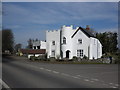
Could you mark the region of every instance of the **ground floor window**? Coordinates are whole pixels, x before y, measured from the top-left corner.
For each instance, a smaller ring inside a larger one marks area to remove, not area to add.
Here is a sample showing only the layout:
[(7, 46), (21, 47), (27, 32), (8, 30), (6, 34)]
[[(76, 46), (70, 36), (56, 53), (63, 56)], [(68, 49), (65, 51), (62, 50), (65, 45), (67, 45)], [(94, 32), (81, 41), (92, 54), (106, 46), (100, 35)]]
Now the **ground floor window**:
[(34, 49), (36, 49), (36, 46), (34, 46)]
[(79, 49), (78, 51), (77, 49), (77, 57), (83, 57), (83, 49)]
[(40, 49), (40, 46), (37, 46), (37, 49)]
[(52, 50), (51, 52), (51, 56), (54, 57), (55, 57), (55, 50)]

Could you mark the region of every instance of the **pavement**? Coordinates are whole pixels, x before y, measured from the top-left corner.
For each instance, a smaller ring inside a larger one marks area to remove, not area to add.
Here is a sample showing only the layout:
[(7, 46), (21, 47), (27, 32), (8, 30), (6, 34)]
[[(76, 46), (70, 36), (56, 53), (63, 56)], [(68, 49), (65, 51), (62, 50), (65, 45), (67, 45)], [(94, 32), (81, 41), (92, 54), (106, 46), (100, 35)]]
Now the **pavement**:
[(11, 88), (118, 88), (118, 65), (116, 64), (56, 64), (48, 63), (36, 62), (32, 62), (24, 58), (20, 58), (18, 57), (13, 59), (11, 58), (3, 58), (2, 65), (2, 80)]

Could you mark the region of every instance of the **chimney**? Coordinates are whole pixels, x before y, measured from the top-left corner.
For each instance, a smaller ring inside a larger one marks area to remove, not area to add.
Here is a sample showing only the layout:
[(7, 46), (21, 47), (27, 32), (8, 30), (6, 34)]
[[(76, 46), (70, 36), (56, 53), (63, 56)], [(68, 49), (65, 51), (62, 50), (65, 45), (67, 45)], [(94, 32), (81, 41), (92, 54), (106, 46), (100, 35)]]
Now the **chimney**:
[(88, 25), (86, 25), (86, 30), (90, 30), (90, 26)]

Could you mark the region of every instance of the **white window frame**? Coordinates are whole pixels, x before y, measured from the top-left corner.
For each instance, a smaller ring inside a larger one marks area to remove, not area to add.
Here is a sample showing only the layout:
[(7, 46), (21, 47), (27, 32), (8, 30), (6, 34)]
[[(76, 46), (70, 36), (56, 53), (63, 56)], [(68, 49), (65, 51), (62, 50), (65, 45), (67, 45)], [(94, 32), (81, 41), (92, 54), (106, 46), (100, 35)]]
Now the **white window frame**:
[(78, 39), (78, 44), (82, 44), (82, 39)]
[(77, 57), (83, 57), (84, 55), (84, 50), (82, 49), (78, 49), (77, 52)]
[(67, 38), (63, 37), (63, 44), (66, 44), (66, 39)]
[(55, 41), (52, 41), (52, 45), (55, 45)]
[(52, 50), (51, 53), (51, 57), (55, 57), (55, 50)]

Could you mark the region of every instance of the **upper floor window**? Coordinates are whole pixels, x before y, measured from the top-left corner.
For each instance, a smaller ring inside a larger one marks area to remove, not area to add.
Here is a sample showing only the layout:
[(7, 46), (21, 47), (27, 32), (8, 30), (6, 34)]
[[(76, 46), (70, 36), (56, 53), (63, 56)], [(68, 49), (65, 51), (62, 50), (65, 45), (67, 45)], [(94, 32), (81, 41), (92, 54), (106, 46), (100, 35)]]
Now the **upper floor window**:
[(66, 39), (67, 38), (63, 37), (63, 44), (66, 44)]
[(95, 38), (94, 40), (94, 46), (96, 43)]
[(78, 39), (78, 43), (81, 44), (82, 44), (82, 39)]
[(52, 41), (52, 45), (55, 45), (55, 41)]

